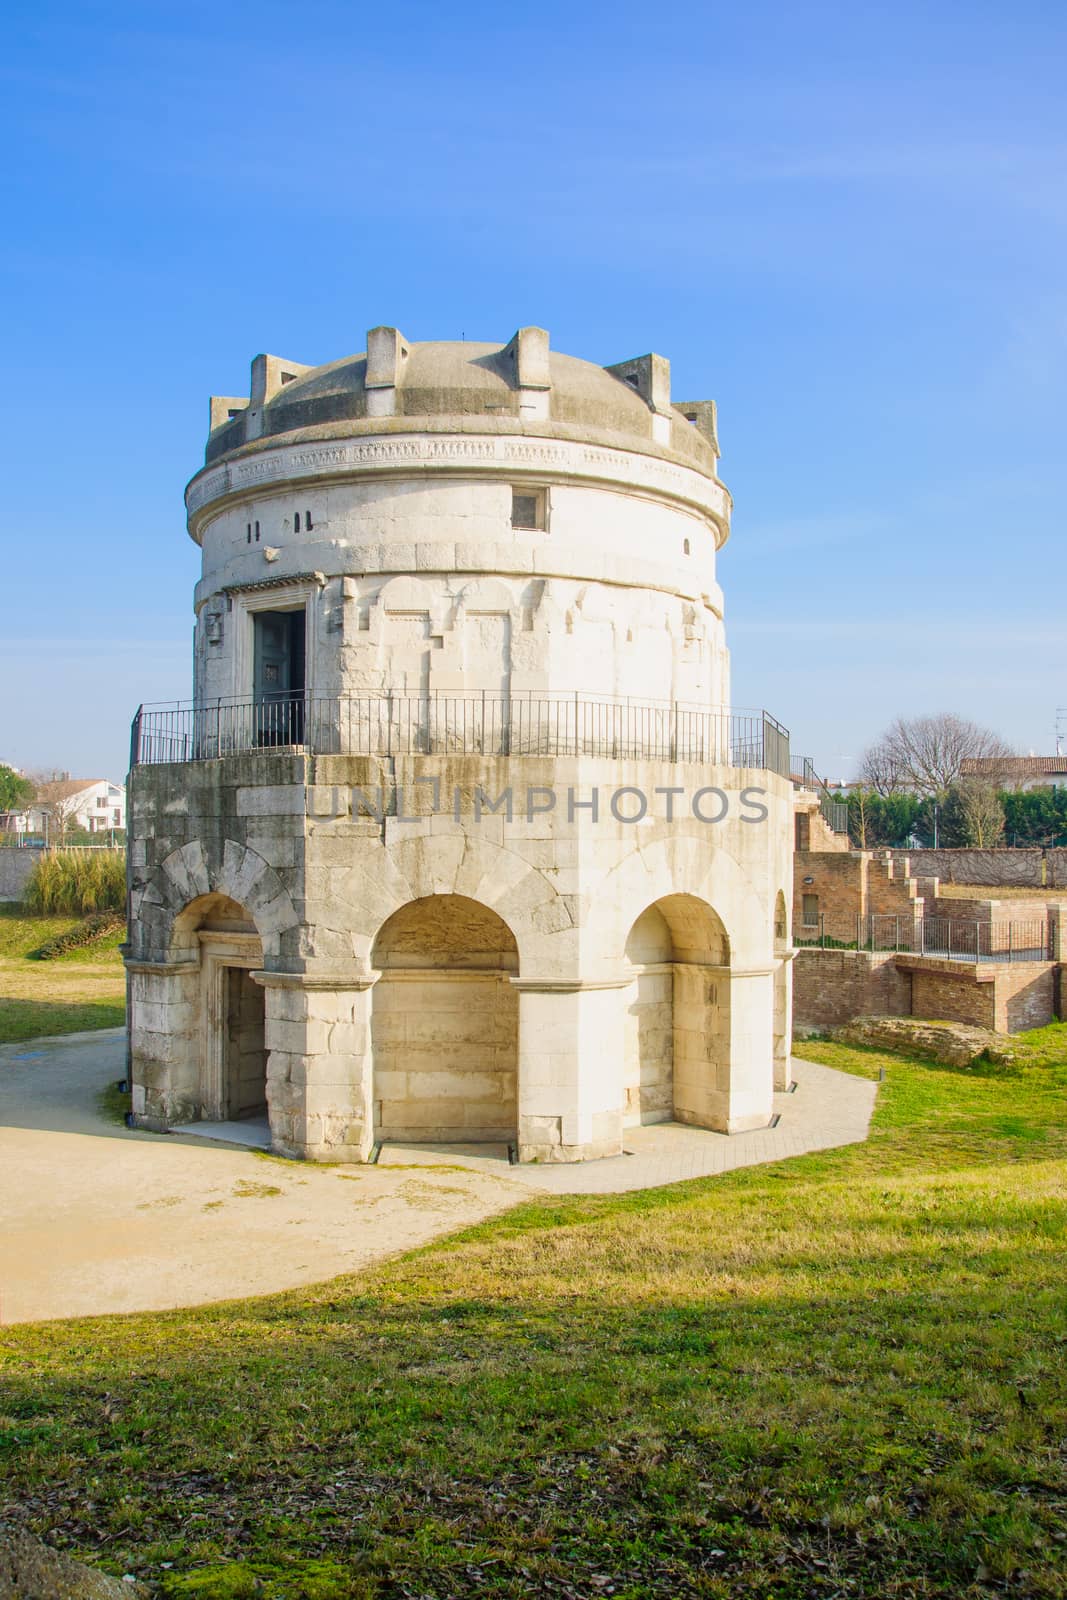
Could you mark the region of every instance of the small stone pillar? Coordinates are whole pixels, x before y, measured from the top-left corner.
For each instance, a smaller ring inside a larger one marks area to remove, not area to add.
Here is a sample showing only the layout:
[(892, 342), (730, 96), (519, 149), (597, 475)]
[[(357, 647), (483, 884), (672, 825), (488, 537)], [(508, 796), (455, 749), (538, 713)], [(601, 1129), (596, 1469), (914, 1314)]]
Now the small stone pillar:
[(797, 953), (793, 950), (776, 952), (774, 975), (774, 1022), (773, 1045), (774, 1076), (773, 1087), (778, 1092), (786, 1091), (792, 1086), (791, 1055), (792, 1031), (792, 989), (790, 965)]
[(127, 961), (129, 1009), (128, 1022), (132, 1112), (137, 1125), (160, 1132), (172, 1124), (197, 1119), (201, 1114), (200, 1029), (199, 1012), (201, 968), (199, 959), (165, 962)]
[(729, 1082), (725, 1132), (734, 1133), (767, 1127), (773, 1115), (773, 1080), (766, 1066), (774, 1058), (773, 995), (774, 970), (770, 967), (732, 970), (729, 975), (730, 1004)]
[(254, 978), (266, 989), (267, 1092), (273, 1149), (282, 1154), (322, 1161), (366, 1161), (373, 1146), (373, 1071), (371, 1045), (371, 991), (378, 975), (325, 975), (257, 972)]
[(519, 991), (519, 1161), (568, 1162), (621, 1154), (622, 1148), (622, 1120), (624, 1031), (622, 995), (632, 980), (628, 977), (599, 982), (576, 979), (511, 979)]

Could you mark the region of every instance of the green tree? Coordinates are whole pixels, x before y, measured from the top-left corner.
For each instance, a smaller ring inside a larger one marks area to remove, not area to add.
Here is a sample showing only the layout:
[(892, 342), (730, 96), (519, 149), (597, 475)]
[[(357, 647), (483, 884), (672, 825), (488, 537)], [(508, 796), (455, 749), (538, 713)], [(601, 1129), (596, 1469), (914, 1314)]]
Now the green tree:
[(35, 785), (10, 767), (0, 764), (0, 814), (21, 811), (33, 801), (35, 794)]
[(913, 793), (878, 794), (871, 786), (861, 786), (851, 792), (848, 798), (850, 838), (854, 846), (863, 850), (904, 844), (911, 833), (922, 831), (919, 826), (925, 804)]
[(1021, 846), (1049, 846), (1067, 844), (1067, 789), (1048, 786), (1028, 791), (1018, 790), (1002, 794), (1001, 799), (1005, 813), (1005, 830), (1008, 843)]

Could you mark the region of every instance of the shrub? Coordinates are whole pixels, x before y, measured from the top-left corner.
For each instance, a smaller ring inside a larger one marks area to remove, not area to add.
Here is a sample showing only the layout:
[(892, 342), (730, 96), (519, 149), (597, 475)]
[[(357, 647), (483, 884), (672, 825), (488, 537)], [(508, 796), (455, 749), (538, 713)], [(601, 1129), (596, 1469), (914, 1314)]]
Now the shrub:
[(47, 960), (55, 959), (72, 950), (85, 947), (97, 942), (110, 935), (124, 925), (121, 913), (111, 910), (91, 914), (73, 928), (46, 941), (32, 953), (32, 959)]
[(125, 852), (118, 850), (73, 851), (56, 849), (44, 853), (35, 865), (24, 894), (24, 903), (28, 909), (39, 912), (78, 915), (105, 911), (122, 912), (125, 906), (126, 882)]

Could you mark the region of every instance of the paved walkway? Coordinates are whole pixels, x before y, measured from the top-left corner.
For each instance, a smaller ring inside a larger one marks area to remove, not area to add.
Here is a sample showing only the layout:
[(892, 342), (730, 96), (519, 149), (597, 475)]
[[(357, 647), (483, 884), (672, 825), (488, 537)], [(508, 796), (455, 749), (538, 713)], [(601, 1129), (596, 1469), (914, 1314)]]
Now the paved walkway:
[(325, 1167), (267, 1157), (258, 1151), (186, 1132), (161, 1136), (125, 1128), (107, 1119), (98, 1106), (98, 1095), (124, 1071), (124, 1035), (114, 1030), (0, 1047), (0, 1323), (183, 1306), (291, 1288), (346, 1274), (507, 1209), (535, 1193), (614, 1193), (673, 1183), (865, 1138), (877, 1086), (808, 1062), (796, 1061), (797, 1092), (777, 1097), (778, 1126), (730, 1138), (670, 1123), (628, 1131), (625, 1156), (574, 1166), (509, 1166), (505, 1152), (476, 1147), (386, 1147), (377, 1166)]
[(473, 1146), (386, 1145), (377, 1164), (454, 1161), (474, 1170), (505, 1173), (528, 1188), (560, 1194), (599, 1194), (629, 1192), (722, 1173), (751, 1165), (769, 1163), (817, 1150), (865, 1140), (877, 1092), (877, 1084), (811, 1062), (793, 1058), (796, 1091), (775, 1095), (776, 1126), (728, 1137), (672, 1122), (626, 1130), (623, 1156), (574, 1165), (508, 1165), (504, 1147), (490, 1147), (492, 1153)]

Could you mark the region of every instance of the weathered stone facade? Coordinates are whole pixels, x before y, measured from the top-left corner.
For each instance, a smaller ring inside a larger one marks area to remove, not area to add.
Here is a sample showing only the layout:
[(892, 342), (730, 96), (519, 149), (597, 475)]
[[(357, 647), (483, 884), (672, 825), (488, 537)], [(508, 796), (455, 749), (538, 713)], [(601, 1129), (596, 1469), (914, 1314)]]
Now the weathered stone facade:
[[(258, 357), (250, 401), (213, 401), (209, 464), (188, 488), (190, 531), (202, 546), (193, 709), (140, 716), (131, 786), (131, 1041), (135, 1115), (148, 1127), (268, 1113), (275, 1150), (325, 1160), (365, 1160), (380, 1139), (508, 1140), (524, 1160), (576, 1160), (619, 1152), (626, 1124), (672, 1117), (727, 1132), (764, 1125), (789, 1072), (792, 809), (785, 740), (726, 712), (728, 664), (714, 554), (728, 532), (729, 497), (718, 479), (713, 407), (670, 404), (668, 364), (651, 356), (606, 371), (550, 352), (542, 330), (521, 330), (509, 346), (409, 345), (395, 330), (375, 329), (365, 356), (316, 370)], [(246, 973), (264, 997), (257, 1023)], [(273, 669), (285, 692), (263, 688)]]

